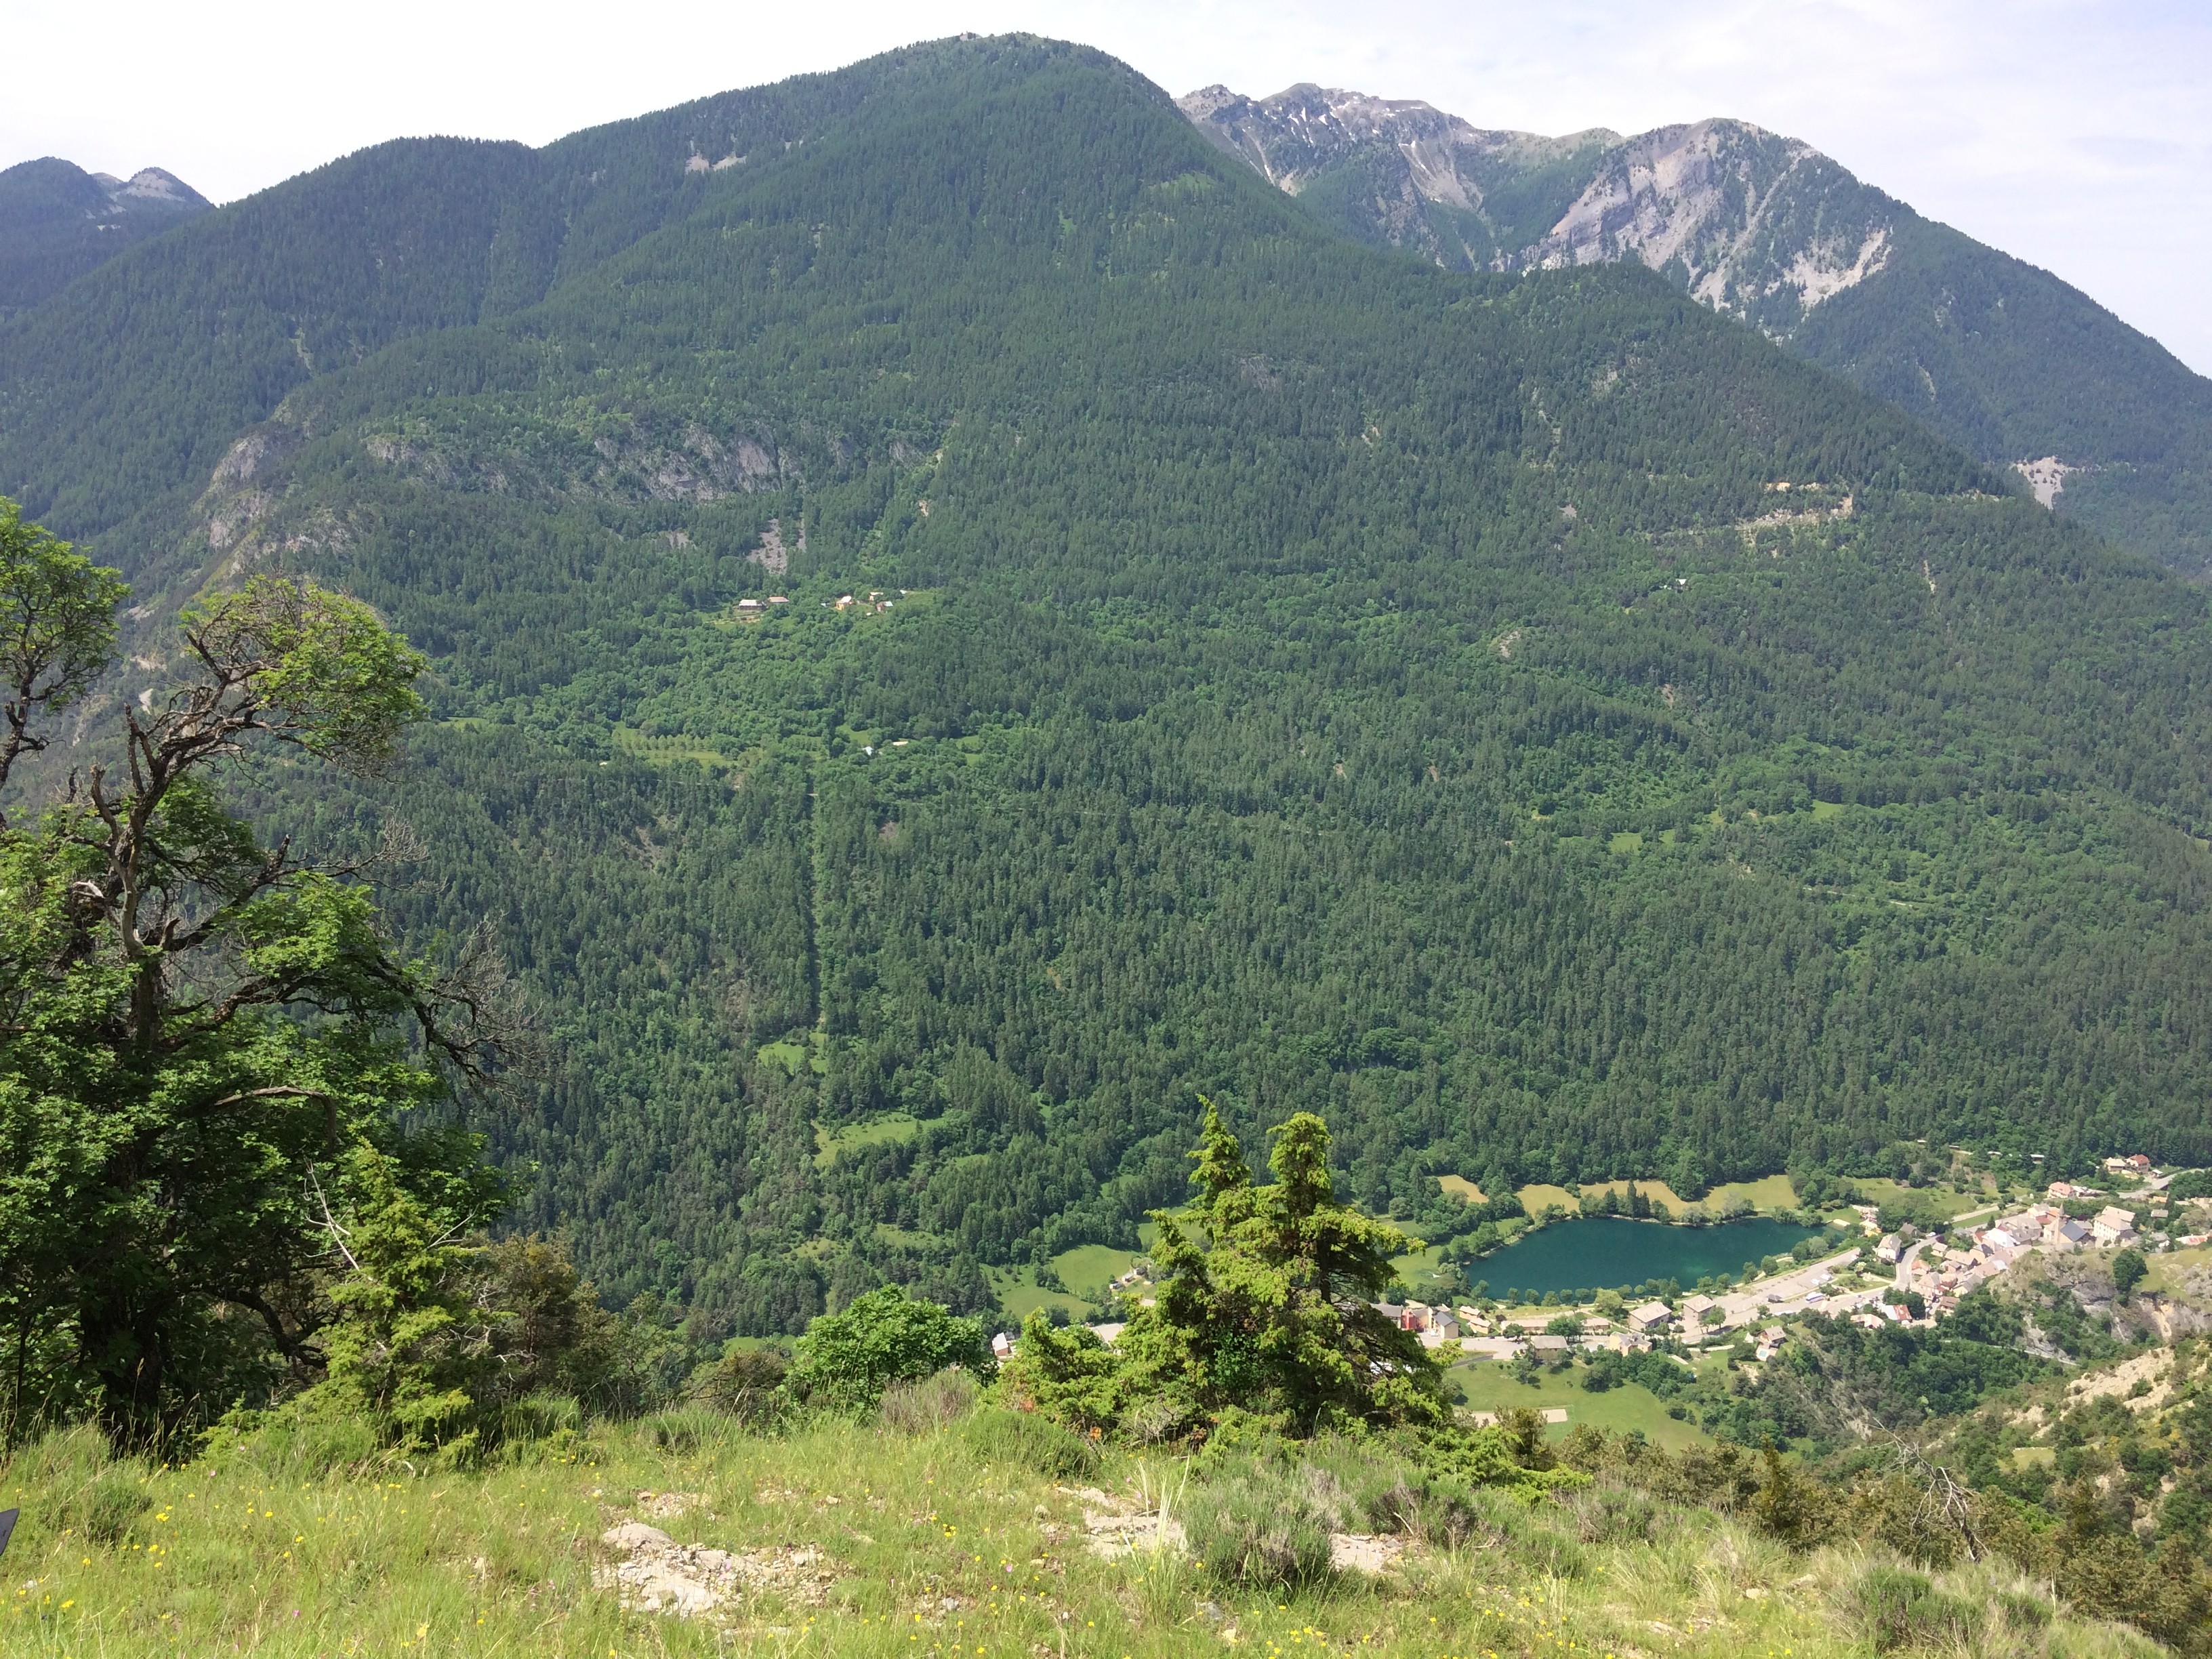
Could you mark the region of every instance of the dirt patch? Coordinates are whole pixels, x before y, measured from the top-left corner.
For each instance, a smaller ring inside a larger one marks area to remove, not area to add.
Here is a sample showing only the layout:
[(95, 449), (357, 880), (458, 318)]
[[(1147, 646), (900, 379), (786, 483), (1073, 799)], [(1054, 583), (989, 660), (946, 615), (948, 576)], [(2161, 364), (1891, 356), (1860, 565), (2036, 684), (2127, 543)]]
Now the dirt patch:
[(1354, 1571), (1370, 1576), (1380, 1576), (1393, 1567), (1407, 1552), (1407, 1541), (1395, 1536), (1335, 1533), (1331, 1534), (1331, 1565), (1337, 1571)]
[(1741, 535), (1747, 549), (1754, 545), (1758, 532), (1766, 529), (1812, 527), (1836, 520), (1848, 520), (1855, 515), (1855, 498), (1848, 494), (1833, 506), (1817, 506), (1801, 510), (1778, 509), (1738, 523), (1735, 526)]
[(1164, 1512), (1164, 1508), (1141, 1507), (1093, 1487), (1073, 1489), (1071, 1493), (1084, 1504), (1084, 1524), (1087, 1544), (1094, 1553), (1109, 1559), (1166, 1549), (1181, 1553), (1188, 1547), (1187, 1535), (1181, 1523)]
[(751, 1595), (769, 1593), (801, 1605), (821, 1605), (836, 1575), (827, 1558), (811, 1547), (785, 1545), (733, 1552), (678, 1543), (661, 1530), (633, 1520), (616, 1526), (603, 1534), (602, 1541), (625, 1559), (598, 1566), (592, 1574), (595, 1587), (615, 1591), (625, 1607), (683, 1617), (710, 1616), (729, 1603)]
[[(2160, 1380), (2159, 1373), (2166, 1370), (2172, 1356), (2169, 1351), (2159, 1350), (2137, 1356), (2105, 1372), (2069, 1382), (2066, 1394), (2069, 1402), (2079, 1403), (2101, 1397), (2121, 1396), (2125, 1405), (2136, 1411), (2152, 1409), (2165, 1403), (2172, 1393), (2170, 1380)], [(2138, 1382), (2153, 1383), (2148, 1392), (2133, 1398), (2127, 1397)]]
[(2057, 499), (2063, 491), (2067, 477), (2083, 469), (2065, 464), (2054, 455), (2039, 459), (2016, 461), (2012, 468), (2025, 480), (2038, 503), (2047, 509), (2053, 507)]
[(642, 1513), (655, 1519), (678, 1518), (695, 1509), (703, 1510), (708, 1507), (708, 1500), (704, 1493), (667, 1492), (640, 1492), (636, 1496), (637, 1506)]

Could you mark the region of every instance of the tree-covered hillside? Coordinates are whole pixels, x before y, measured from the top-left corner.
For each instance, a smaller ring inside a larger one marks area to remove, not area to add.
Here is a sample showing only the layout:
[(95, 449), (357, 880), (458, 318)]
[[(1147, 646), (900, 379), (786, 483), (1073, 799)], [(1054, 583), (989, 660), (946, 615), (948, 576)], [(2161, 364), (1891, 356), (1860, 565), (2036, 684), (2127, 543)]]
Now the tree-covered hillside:
[(2212, 562), (2212, 382), (2058, 277), (1925, 218), (1803, 143), (1737, 120), (1711, 119), (1624, 137), (1603, 129), (1557, 137), (1479, 129), (1431, 106), (1303, 84), (1261, 100), (1209, 86), (1178, 101), (1208, 139), (1292, 194), (1322, 222), (1372, 245), (1398, 247), (1451, 269), (1516, 270), (1633, 259), (1923, 421), (1973, 456), (2026, 472), (2046, 503), (2115, 543), (2204, 580)]
[(1918, 417), (1970, 452), (1995, 460), (2055, 459), (2063, 466), (2053, 507), (2112, 541), (2204, 580), (2212, 570), (2212, 380), (2193, 372), (2160, 345), (2057, 276), (1906, 210), (1899, 225), (1897, 252), (1882, 273), (1814, 310), (1790, 342), (1792, 349)]
[(989, 1299), (982, 1267), (1085, 1242), (1131, 1243), (1146, 1209), (1181, 1199), (1199, 1089), (1247, 1136), (1300, 1107), (1328, 1113), (1351, 1198), (1448, 1231), (1434, 1176), (1708, 1180), (1865, 1160), (1911, 1135), (2049, 1152), (2212, 1158), (2212, 951), (2204, 935), (2212, 643), (2197, 592), (2040, 511), (1919, 426), (1632, 268), (1489, 276), (1444, 272), (1344, 241), (1199, 137), (1159, 90), (1096, 52), (1020, 38), (946, 42), (526, 149), (420, 143), (368, 151), (125, 255), (0, 333), (0, 482), (128, 570), (149, 608), (273, 562), (366, 599), (432, 658), (438, 726), (400, 777), (368, 787), (291, 765), (258, 774), (255, 811), (319, 846), (362, 845), (402, 818), (424, 845), (382, 905), (422, 945), (489, 927), (550, 1042), (532, 1101), (497, 1133), (539, 1176), (524, 1220), (562, 1227), (610, 1293), (665, 1292), (721, 1328), (782, 1329), (885, 1277), (967, 1306)]
[(0, 319), (33, 306), (105, 261), (211, 207), (199, 193), (161, 168), (145, 168), (127, 179), (91, 173), (51, 155), (0, 169)]

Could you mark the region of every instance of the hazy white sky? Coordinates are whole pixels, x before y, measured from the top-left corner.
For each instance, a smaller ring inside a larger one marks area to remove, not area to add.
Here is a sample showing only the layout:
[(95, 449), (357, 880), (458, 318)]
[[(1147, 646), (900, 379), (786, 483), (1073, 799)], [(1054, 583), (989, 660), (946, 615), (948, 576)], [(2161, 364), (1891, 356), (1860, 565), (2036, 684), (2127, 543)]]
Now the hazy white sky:
[(948, 33), (1026, 29), (1100, 46), (1177, 94), (1216, 80), (1256, 94), (1304, 80), (1431, 101), (1479, 125), (1556, 132), (1601, 125), (1626, 131), (1712, 114), (1735, 115), (1804, 138), (1921, 210), (2060, 274), (2204, 371), (2212, 361), (2212, 0), (911, 0), (844, 3), (410, 0), (341, 8), (260, 0), (0, 1), (0, 32), (15, 69), (0, 109), (0, 166), (50, 153), (118, 174), (160, 164), (218, 200), (232, 199), (345, 152), (392, 136), (437, 132), (546, 141), (577, 128)]

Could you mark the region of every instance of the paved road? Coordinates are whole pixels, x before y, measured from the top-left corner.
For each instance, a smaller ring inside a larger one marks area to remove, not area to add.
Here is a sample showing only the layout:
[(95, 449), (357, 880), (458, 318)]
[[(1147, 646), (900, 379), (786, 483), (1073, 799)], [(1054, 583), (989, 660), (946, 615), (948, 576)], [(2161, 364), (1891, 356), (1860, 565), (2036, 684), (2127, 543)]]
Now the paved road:
[(1912, 1273), (1918, 1255), (1930, 1242), (1923, 1239), (1913, 1243), (1900, 1255), (1896, 1271), (1896, 1285), (1900, 1291), (1909, 1293), (1912, 1289)]
[[(1730, 1292), (1720, 1298), (1731, 1326), (1741, 1325), (1765, 1315), (1803, 1311), (1804, 1297), (1819, 1288), (1824, 1276), (1838, 1272), (1857, 1256), (1863, 1242), (1856, 1239), (1848, 1248), (1777, 1277), (1758, 1280), (1752, 1286)], [(1862, 1292), (1820, 1304), (1824, 1310), (1845, 1305), (1856, 1306), (1870, 1293)]]

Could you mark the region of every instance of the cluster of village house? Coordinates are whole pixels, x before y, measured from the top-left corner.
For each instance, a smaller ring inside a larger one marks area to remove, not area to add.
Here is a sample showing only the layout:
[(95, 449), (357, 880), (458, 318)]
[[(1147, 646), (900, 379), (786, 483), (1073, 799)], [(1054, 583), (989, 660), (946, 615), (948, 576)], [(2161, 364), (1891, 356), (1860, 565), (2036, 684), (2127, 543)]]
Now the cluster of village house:
[[(892, 608), (893, 602), (883, 591), (870, 591), (864, 599), (848, 592), (831, 601), (823, 601), (823, 607), (840, 612), (858, 609), (884, 612)], [(789, 605), (791, 602), (787, 596), (775, 595), (761, 599), (749, 598), (738, 599), (735, 608), (740, 619), (753, 619), (768, 614), (772, 608)]]
[[(1454, 1308), (1417, 1302), (1375, 1304), (1376, 1310), (1405, 1330), (1419, 1334), (1425, 1346), (1435, 1348), (1456, 1340), (1470, 1352), (1493, 1351), (1499, 1338), (1543, 1358), (1572, 1350), (1629, 1352), (1647, 1348), (1653, 1339), (1678, 1333), (1717, 1334), (1753, 1322), (1735, 1318), (1720, 1298), (1698, 1293), (1680, 1298), (1674, 1306), (1656, 1299), (1627, 1310), (1617, 1322), (1601, 1316), (1575, 1315), (1582, 1334), (1573, 1338), (1545, 1331), (1544, 1325), (1560, 1315), (1551, 1311), (1539, 1317), (1509, 1318), (1468, 1305)], [(1779, 1341), (1783, 1328), (1774, 1325), (1761, 1334)], [(1823, 1299), (1817, 1289), (1808, 1299), (1816, 1304)]]

